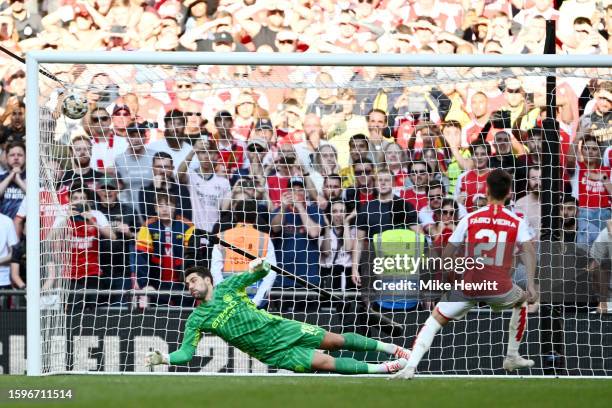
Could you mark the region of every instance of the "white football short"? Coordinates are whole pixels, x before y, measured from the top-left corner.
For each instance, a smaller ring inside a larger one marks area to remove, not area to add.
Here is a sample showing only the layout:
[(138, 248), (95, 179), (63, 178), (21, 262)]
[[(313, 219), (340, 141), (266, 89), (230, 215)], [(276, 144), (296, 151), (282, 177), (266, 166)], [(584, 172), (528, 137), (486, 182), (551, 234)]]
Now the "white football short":
[(514, 283), (512, 289), (503, 294), (495, 296), (484, 296), (472, 298), (465, 296), (461, 291), (453, 291), (446, 293), (436, 307), (441, 315), (450, 320), (458, 320), (462, 318), (476, 305), (480, 303), (487, 303), (492, 309), (497, 310), (507, 309), (512, 307), (524, 299), (524, 291)]

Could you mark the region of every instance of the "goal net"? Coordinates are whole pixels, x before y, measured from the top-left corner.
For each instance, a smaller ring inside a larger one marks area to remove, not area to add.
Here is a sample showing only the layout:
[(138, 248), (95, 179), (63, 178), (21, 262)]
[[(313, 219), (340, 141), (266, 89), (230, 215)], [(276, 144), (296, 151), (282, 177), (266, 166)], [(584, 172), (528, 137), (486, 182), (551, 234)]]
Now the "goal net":
[[(521, 352), (537, 362), (528, 375), (610, 376), (612, 368), (612, 323), (602, 312), (607, 306), (612, 235), (610, 169), (612, 135), (608, 121), (612, 92), (609, 61), (586, 57), (583, 69), (580, 60), (521, 56), (506, 66), (494, 58), (454, 59), (431, 55), (414, 59), (373, 57), (296, 56), (294, 60), (258, 55), (238, 57), (234, 65), (181, 54), (153, 59), (149, 54), (111, 57), (102, 55), (64, 61), (41, 52), (29, 78), (28, 115), (28, 173), (37, 179), (40, 195), (28, 193), (29, 208), (28, 237), (39, 254), (28, 254), (28, 279), (40, 280), (40, 288), (29, 289), (28, 314), (41, 324), (28, 334), (30, 373), (150, 373), (290, 373), (269, 367), (216, 336), (203, 332), (192, 362), (183, 366), (144, 367), (147, 351), (173, 352), (181, 345), (187, 317), (198, 305), (184, 284), (184, 271), (191, 266), (207, 266), (216, 285), (247, 269), (249, 258), (227, 247), (229, 243), (280, 268), (245, 290), (257, 307), (272, 314), (323, 327), (331, 332), (355, 332), (410, 348), (419, 329), (446, 290), (452, 273), (461, 274), (465, 264), (442, 265), (442, 251), (461, 218), (487, 205), (486, 177), (492, 169), (503, 168), (513, 176), (513, 192), (506, 207), (525, 220), (537, 251), (539, 301), (530, 307)], [(476, 303), (464, 318), (446, 325), (419, 366), (420, 374), (453, 375), (502, 375), (510, 313)], [(524, 288), (528, 279), (518, 248), (512, 262), (513, 281)], [(373, 352), (356, 356), (367, 361), (384, 361), (386, 357)], [(78, 119), (79, 103), (84, 97), (88, 113)]]

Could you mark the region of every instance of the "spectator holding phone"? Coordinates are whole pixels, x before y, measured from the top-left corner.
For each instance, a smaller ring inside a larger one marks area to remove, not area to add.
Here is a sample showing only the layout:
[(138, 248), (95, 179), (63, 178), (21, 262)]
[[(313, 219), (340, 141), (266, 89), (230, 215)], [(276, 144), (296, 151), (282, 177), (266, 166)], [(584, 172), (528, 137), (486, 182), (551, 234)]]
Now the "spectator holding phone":
[[(128, 267), (131, 263), (130, 255), (133, 251), (133, 238), (135, 237), (136, 219), (134, 209), (127, 204), (118, 201), (119, 193), (123, 183), (113, 178), (103, 178), (96, 183), (96, 192), (95, 209), (101, 212), (108, 220), (116, 239), (100, 239), (100, 262), (103, 274), (103, 280), (100, 286), (106, 289), (115, 289), (120, 290), (130, 288)], [(113, 296), (112, 301), (121, 301), (121, 297)]]
[[(66, 215), (58, 217), (47, 239), (51, 242), (67, 239), (70, 250), (70, 269), (63, 269), (62, 274), (63, 278), (67, 280), (69, 291), (67, 305), (73, 313), (95, 305), (97, 301), (97, 295), (79, 293), (83, 289), (99, 289), (99, 284), (98, 280), (102, 272), (100, 266), (100, 252), (99, 248), (100, 240), (104, 238), (114, 240), (116, 236), (107, 218), (100, 212), (92, 209), (90, 204), (93, 199), (93, 192), (81, 185), (77, 184), (72, 186), (69, 193), (69, 203)], [(63, 265), (57, 265), (60, 269)]]
[[(316, 205), (308, 205), (306, 198), (305, 183), (302, 177), (292, 177), (289, 181), (287, 190), (282, 193), (280, 207), (273, 213), (271, 221), (272, 231), (276, 237), (275, 244), (277, 251), (277, 259), (284, 269), (315, 284), (319, 283), (319, 255), (318, 240), (325, 224), (323, 216)], [(281, 278), (282, 286), (294, 286), (293, 279)]]
[(576, 139), (576, 143), (585, 136), (589, 134), (595, 137), (599, 142), (601, 147), (605, 148), (612, 145), (612, 127), (609, 125), (612, 120), (612, 81), (604, 81), (598, 84), (594, 95), (595, 99), (592, 112), (586, 113), (580, 117), (579, 125)]

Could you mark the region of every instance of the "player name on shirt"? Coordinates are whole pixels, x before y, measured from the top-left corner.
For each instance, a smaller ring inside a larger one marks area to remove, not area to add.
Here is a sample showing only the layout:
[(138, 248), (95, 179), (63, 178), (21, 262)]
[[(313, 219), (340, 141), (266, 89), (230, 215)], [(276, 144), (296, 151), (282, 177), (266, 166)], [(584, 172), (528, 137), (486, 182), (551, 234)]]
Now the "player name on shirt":
[(465, 287), (460, 291), (469, 296), (490, 296), (505, 293), (512, 289), (512, 281), (511, 272), (513, 265), (515, 244), (520, 244), (531, 240), (531, 235), (524, 220), (501, 205), (489, 205), (469, 214), (461, 220), (448, 241), (457, 245), (467, 243), (465, 256), (475, 259), (479, 258), (487, 267), (483, 269), (475, 268), (467, 268), (465, 272), (457, 282), (470, 282), (476, 284), (488, 281), (497, 283), (496, 287), (477, 290), (472, 287)]
[(500, 226), (504, 226), (514, 228), (518, 227), (517, 226), (516, 222), (512, 220), (496, 218), (484, 217), (475, 217), (469, 219), (469, 225), (480, 224), (486, 224), (490, 225), (491, 224)]

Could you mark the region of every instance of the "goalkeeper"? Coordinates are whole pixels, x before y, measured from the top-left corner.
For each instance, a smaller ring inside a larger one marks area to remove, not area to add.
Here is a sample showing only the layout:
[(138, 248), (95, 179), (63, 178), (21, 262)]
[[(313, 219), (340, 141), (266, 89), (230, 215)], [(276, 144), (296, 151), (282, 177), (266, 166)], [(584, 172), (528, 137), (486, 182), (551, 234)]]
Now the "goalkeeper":
[[(202, 302), (187, 318), (183, 342), (179, 349), (168, 355), (157, 350), (146, 354), (146, 364), (150, 366), (161, 364), (185, 364), (191, 360), (203, 332), (215, 334), (234, 346), (272, 367), (298, 372), (325, 371), (346, 374), (370, 374), (374, 373), (387, 374), (397, 372), (406, 365), (409, 351), (396, 345), (382, 342), (353, 333), (341, 334), (330, 333), (319, 327), (280, 317), (256, 308), (255, 304), (246, 296), (245, 288), (266, 276), (270, 271), (270, 264), (261, 258), (253, 261), (249, 264), (249, 272), (235, 275), (223, 281), (213, 288), (212, 277), (208, 269), (201, 267), (188, 268), (185, 273), (186, 283), (191, 295)], [(377, 351), (389, 354), (398, 359), (378, 364), (370, 364), (350, 358), (338, 358), (316, 351), (317, 349), (330, 350)]]

